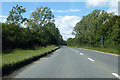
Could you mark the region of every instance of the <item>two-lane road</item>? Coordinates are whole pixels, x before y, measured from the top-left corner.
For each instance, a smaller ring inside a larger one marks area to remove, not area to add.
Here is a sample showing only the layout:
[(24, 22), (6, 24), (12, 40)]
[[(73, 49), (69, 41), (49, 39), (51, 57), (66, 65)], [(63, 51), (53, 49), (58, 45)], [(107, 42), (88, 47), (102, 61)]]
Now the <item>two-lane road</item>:
[(44, 57), (23, 69), (22, 71), (19, 71), (15, 74), (11, 76), (14, 78), (117, 78), (119, 77), (118, 72), (118, 56), (114, 55), (107, 54), (93, 51), (79, 48), (75, 48), (67, 47), (64, 46), (54, 52), (54, 54), (49, 57)]

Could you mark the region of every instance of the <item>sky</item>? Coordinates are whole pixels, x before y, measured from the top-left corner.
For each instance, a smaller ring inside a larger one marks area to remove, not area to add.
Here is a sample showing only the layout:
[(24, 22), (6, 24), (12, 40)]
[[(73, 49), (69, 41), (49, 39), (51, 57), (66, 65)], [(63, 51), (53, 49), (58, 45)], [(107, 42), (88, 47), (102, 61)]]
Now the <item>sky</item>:
[[(60, 34), (62, 35), (64, 40), (67, 40), (69, 38), (73, 38), (76, 36), (72, 35), (72, 32), (75, 26), (75, 24), (79, 22), (83, 16), (85, 16), (90, 13), (94, 10), (97, 9), (104, 10), (108, 12), (115, 12), (113, 13), (118, 14), (118, 1), (120, 0), (110, 0), (112, 1), (106, 0), (106, 3), (105, 0), (90, 0), (92, 1), (87, 0), (83, 2), (2, 2), (2, 7), (1, 5), (2, 10), (2, 14), (0, 16), (0, 22), (5, 22), (8, 15), (9, 15), (9, 11), (14, 7), (12, 6), (16, 6), (18, 4), (19, 6), (23, 6), (23, 8), (26, 8), (26, 12), (21, 15), (26, 18), (30, 18), (30, 16), (32, 12), (33, 11), (42, 6), (45, 7), (51, 8), (51, 10), (53, 14), (55, 17), (55, 21), (56, 27), (60, 30)], [(27, 26), (22, 26), (25, 27)]]

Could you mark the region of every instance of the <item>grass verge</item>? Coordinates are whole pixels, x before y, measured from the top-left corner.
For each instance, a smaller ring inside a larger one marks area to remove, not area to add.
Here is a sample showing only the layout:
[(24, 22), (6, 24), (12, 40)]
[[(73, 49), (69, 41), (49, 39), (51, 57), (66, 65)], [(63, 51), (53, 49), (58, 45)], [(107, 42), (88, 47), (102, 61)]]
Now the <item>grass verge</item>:
[(118, 54), (120, 55), (120, 54), (119, 54), (117, 49), (109, 48), (97, 47), (84, 46), (71, 46), (69, 47), (74, 47), (87, 49), (99, 51), (104, 52), (115, 54), (119, 55)]
[(2, 66), (1, 65), (0, 67), (2, 67), (2, 73), (4, 75), (10, 72), (11, 71), (21, 67), (27, 64), (32, 62), (33, 61), (37, 60), (41, 57), (46, 56), (48, 54), (49, 54), (59, 48), (59, 47), (53, 45), (51, 46), (43, 47), (35, 48), (35, 50), (22, 50), (18, 49), (13, 52), (12, 52), (8, 54), (3, 54), (2, 57)]

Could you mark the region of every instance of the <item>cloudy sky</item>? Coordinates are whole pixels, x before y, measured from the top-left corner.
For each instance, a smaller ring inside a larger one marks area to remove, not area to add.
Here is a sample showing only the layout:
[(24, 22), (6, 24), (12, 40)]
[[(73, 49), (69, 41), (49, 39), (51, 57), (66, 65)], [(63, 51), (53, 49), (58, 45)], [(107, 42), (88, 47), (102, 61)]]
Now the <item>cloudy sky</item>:
[(55, 21), (56, 27), (58, 27), (62, 36), (63, 36), (63, 39), (66, 40), (69, 38), (73, 38), (74, 36), (71, 34), (76, 23), (80, 21), (82, 17), (90, 13), (95, 9), (106, 10), (104, 11), (111, 12), (115, 12), (113, 13), (118, 14), (118, 1), (120, 0), (110, 0), (112, 1), (106, 0), (84, 0), (84, 3), (83, 0), (80, 2), (81, 1), (77, 2), (73, 2), (75, 1), (70, 2), (66, 1), (68, 2), (32, 2), (34, 1), (30, 2), (2, 2), (2, 14), (0, 16), (0, 22), (5, 22), (8, 15), (9, 15), (9, 11), (13, 8), (12, 7), (17, 5), (17, 4), (24, 7), (25, 9), (26, 7), (26, 13), (23, 14), (24, 17), (29, 18), (30, 18), (30, 14), (37, 8), (43, 6), (45, 7), (46, 6), (50, 8), (51, 8), (51, 10), (55, 16)]

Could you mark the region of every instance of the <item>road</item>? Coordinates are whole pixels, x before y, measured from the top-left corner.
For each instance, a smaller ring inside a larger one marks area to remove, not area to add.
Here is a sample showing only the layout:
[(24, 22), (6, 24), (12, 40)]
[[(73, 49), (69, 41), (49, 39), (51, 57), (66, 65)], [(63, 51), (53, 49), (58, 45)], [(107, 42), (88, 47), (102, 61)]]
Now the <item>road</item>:
[(93, 51), (85, 49), (78, 48), (66, 47), (64, 46), (54, 52), (52, 56), (41, 58), (40, 60), (36, 61), (30, 65), (26, 67), (22, 70), (17, 72), (13, 75), (12, 74), (12, 78), (119, 78), (118, 71), (118, 57), (117, 55), (113, 55), (105, 53), (97, 52), (98, 51)]

